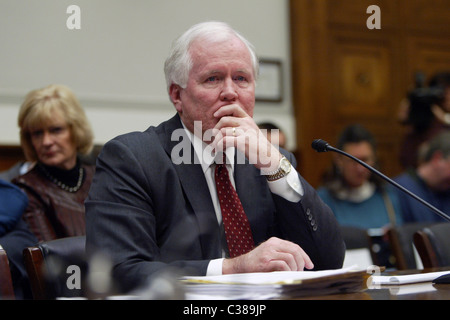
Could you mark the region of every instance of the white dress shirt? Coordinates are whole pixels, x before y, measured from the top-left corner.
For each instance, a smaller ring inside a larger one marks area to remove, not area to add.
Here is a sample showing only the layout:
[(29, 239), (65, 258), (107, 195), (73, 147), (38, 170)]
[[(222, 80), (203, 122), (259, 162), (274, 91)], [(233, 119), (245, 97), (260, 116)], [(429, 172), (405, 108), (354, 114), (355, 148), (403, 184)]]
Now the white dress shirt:
[[(215, 212), (219, 225), (222, 223), (222, 218), (219, 200), (217, 195), (214, 176), (215, 162), (214, 156), (205, 151), (208, 145), (195, 135), (188, 130), (183, 124), (185, 130), (193, 145), (195, 153), (201, 165), (209, 189)], [(277, 180), (268, 182), (271, 192), (280, 196), (291, 202), (299, 202), (304, 192), (296, 170), (292, 166), (290, 173), (286, 176)], [(226, 149), (225, 153), (227, 158), (226, 167), (229, 172), (230, 180), (234, 188), (235, 186), (233, 173), (234, 169), (234, 157), (236, 151), (234, 147), (231, 147)], [(218, 275), (222, 274), (222, 259), (218, 259), (212, 260), (208, 266), (207, 275)]]

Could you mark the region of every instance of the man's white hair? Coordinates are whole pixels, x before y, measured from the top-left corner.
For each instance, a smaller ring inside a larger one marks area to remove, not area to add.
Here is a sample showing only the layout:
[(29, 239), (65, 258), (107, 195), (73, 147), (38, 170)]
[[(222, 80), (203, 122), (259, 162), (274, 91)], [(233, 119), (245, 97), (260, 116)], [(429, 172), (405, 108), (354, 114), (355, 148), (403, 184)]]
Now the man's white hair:
[(190, 54), (190, 47), (195, 40), (200, 39), (211, 42), (222, 42), (232, 37), (236, 37), (244, 43), (248, 49), (251, 57), (254, 75), (256, 80), (259, 70), (259, 63), (253, 45), (239, 33), (226, 23), (215, 21), (210, 21), (197, 24), (193, 26), (182, 35), (174, 41), (169, 55), (165, 62), (164, 68), (167, 90), (169, 91), (171, 85), (176, 84), (184, 88), (188, 85), (187, 84), (189, 73), (192, 67), (192, 62)]

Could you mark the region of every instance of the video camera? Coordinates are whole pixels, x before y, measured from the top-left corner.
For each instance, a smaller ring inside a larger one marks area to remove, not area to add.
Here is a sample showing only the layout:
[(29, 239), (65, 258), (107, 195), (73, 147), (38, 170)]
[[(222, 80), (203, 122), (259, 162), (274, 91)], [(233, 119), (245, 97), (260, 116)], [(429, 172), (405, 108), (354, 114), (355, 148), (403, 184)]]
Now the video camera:
[(419, 131), (427, 129), (434, 116), (431, 107), (436, 104), (441, 104), (444, 98), (444, 88), (437, 86), (433, 86), (425, 87), (424, 82), (424, 75), (421, 73), (416, 73), (415, 78), (416, 88), (408, 92), (407, 96), (409, 103), (409, 113), (406, 123), (412, 125)]

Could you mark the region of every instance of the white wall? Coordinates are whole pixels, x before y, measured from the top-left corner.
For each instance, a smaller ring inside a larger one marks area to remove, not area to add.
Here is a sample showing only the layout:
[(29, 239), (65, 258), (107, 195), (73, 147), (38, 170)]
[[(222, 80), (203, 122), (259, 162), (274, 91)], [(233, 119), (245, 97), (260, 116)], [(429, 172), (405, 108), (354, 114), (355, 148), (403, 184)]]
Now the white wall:
[[(26, 93), (33, 89), (40, 88), (51, 83), (62, 83), (72, 88), (82, 103), (94, 128), (96, 143), (103, 143), (119, 134), (136, 130), (144, 130), (151, 125), (156, 125), (174, 115), (175, 111), (166, 94), (163, 66), (171, 41), (193, 24), (208, 20), (221, 20), (229, 23), (247, 37), (254, 45), (260, 57), (281, 60), (283, 64), (284, 98), (281, 103), (257, 103), (255, 110), (256, 121), (271, 120), (286, 130), (289, 148), (295, 148), (295, 123), (293, 117), (290, 82), (289, 12), (287, 0), (41, 0), (0, 0), (0, 144), (19, 144), (17, 121), (18, 109)], [(65, 11), (70, 4), (77, 4), (81, 9), (81, 30), (69, 30), (65, 24), (70, 15)]]

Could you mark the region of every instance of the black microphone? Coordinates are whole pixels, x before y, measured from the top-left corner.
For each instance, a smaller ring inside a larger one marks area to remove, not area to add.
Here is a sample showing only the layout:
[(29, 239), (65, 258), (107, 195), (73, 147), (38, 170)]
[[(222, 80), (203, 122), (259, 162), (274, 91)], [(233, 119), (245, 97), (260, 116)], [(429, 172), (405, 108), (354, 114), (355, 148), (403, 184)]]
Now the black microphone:
[(426, 206), (441, 217), (450, 222), (450, 217), (432, 205), (408, 190), (369, 165), (355, 157), (339, 149), (335, 148), (331, 146), (325, 141), (321, 139), (317, 139), (312, 142), (312, 148), (318, 152), (322, 152), (333, 151), (341, 154), (352, 159), (382, 178), (402, 191), (412, 197)]
[(331, 147), (327, 142), (321, 139), (317, 139), (312, 142), (312, 148), (316, 150), (318, 152), (324, 152), (328, 151), (328, 148)]

